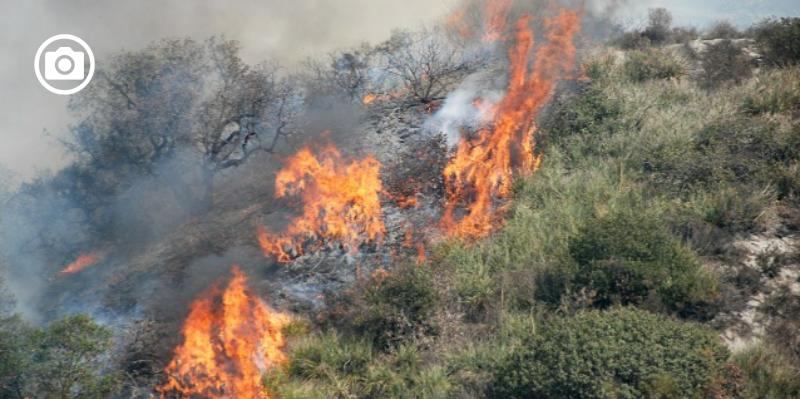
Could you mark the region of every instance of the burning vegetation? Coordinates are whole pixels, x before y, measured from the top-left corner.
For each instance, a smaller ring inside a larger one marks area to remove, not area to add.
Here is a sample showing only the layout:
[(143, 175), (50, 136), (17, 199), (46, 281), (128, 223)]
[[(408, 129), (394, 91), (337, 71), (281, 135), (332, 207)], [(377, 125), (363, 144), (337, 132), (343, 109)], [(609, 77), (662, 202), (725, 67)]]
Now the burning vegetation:
[[(444, 170), (447, 193), (447, 202), (442, 223), (443, 227), (449, 234), (461, 237), (482, 237), (491, 232), (498, 224), (497, 211), (504, 207), (497, 203), (509, 195), (514, 174), (519, 170), (525, 173), (532, 173), (538, 167), (540, 160), (534, 152), (535, 117), (552, 94), (558, 79), (572, 70), (575, 53), (573, 38), (580, 28), (579, 12), (563, 10), (554, 17), (544, 19), (546, 42), (536, 51), (535, 60), (531, 69), (529, 64), (534, 45), (534, 33), (531, 26), (532, 16), (522, 16), (516, 23), (515, 41), (509, 51), (509, 68), (508, 87), (504, 97), (493, 109), (493, 117), (489, 126), (479, 131), (475, 137), (462, 137), (455, 154)], [(501, 30), (505, 23), (498, 17), (493, 17), (491, 25), (493, 32)], [(461, 206), (467, 207), (464, 216), (457, 215)]]
[(258, 243), (266, 256), (275, 256), (279, 262), (287, 262), (306, 251), (305, 244), (315, 249), (327, 241), (338, 242), (351, 252), (356, 252), (363, 243), (380, 241), (385, 232), (379, 195), (382, 190), (379, 162), (371, 156), (360, 160), (346, 160), (335, 146), (330, 144), (323, 147), (317, 154), (309, 147), (302, 149), (287, 160), (285, 165), (276, 176), (275, 191), (278, 198), (299, 196), (302, 206), (302, 214), (293, 219), (282, 234), (273, 234), (258, 225)]
[(63, 268), (58, 274), (59, 276), (63, 276), (76, 273), (96, 264), (102, 260), (103, 256), (100, 252), (92, 252), (84, 254), (80, 254), (74, 261)]
[(248, 289), (246, 275), (234, 265), (230, 281), (224, 290), (214, 287), (193, 302), (182, 330), (183, 342), (176, 348), (172, 359), (165, 369), (168, 381), (158, 388), (162, 398), (220, 398), (265, 399), (271, 398), (261, 384), (263, 373), (285, 362), (286, 357), (282, 351), (285, 342), (282, 330), (290, 320), (289, 316), (272, 310)]

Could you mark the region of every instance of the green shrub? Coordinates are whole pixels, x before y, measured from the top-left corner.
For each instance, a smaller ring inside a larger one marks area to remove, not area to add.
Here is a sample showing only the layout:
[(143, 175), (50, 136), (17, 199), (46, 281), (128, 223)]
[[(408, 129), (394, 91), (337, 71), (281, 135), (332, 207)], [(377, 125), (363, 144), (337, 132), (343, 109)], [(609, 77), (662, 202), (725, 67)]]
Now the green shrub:
[(630, 81), (637, 82), (644, 82), (649, 80), (678, 78), (686, 75), (686, 67), (683, 62), (676, 57), (665, 50), (655, 49), (629, 52), (623, 66), (623, 73)]
[(30, 367), (30, 354), (32, 343), (30, 340), (33, 328), (26, 323), (18, 316), (2, 316), (0, 319), (0, 398), (15, 398), (19, 392), (23, 392), (24, 388), (24, 372)]
[[(687, 313), (701, 312), (706, 303), (712, 301), (716, 292), (715, 282), (709, 276), (702, 273), (697, 259), (673, 237), (666, 230), (658, 219), (643, 212), (635, 213), (631, 210), (610, 215), (589, 221), (569, 243), (570, 266), (552, 271), (550, 278), (543, 279), (540, 288), (546, 293), (553, 290), (554, 279), (560, 274), (566, 274), (565, 282), (557, 282), (554, 286), (565, 286), (575, 292), (588, 290), (591, 295), (591, 305), (603, 308), (618, 304), (644, 306), (657, 310), (661, 308)], [(551, 288), (543, 287), (551, 284)]]
[(763, 119), (734, 116), (708, 123), (694, 134), (690, 143), (683, 141), (661, 144), (650, 149), (646, 155), (646, 171), (654, 174), (651, 181), (656, 186), (667, 186), (671, 192), (688, 192), (700, 187), (711, 190), (726, 184), (739, 184), (743, 182), (763, 186), (774, 184), (775, 175), (774, 168), (778, 165), (790, 165), (800, 154), (800, 136), (789, 129), (784, 128), (775, 123)]
[(702, 68), (702, 73), (700, 80), (701, 86), (707, 89), (715, 89), (730, 83), (738, 84), (751, 77), (753, 67), (748, 56), (730, 40), (726, 39), (714, 44), (709, 45), (705, 52), (700, 57)]
[(104, 327), (97, 324), (88, 315), (75, 315), (54, 321), (45, 328), (34, 332), (31, 337), (33, 344), (29, 369), (26, 374), (26, 385), (34, 397), (83, 398), (105, 398), (110, 396), (118, 389), (119, 375), (104, 373), (104, 363), (113, 344), (111, 332)]
[(800, 18), (796, 17), (787, 17), (778, 19), (768, 19), (757, 25), (754, 29), (754, 36), (763, 53), (764, 60), (772, 65), (779, 66), (784, 66), (797, 64), (800, 60)]
[[(589, 86), (584, 88), (578, 93), (561, 97), (554, 102), (552, 109), (542, 126), (552, 141), (557, 144), (562, 143), (568, 138), (576, 136), (591, 136), (602, 138), (614, 134), (622, 128), (619, 119), (622, 112), (621, 105), (616, 101), (608, 98), (601, 89), (594, 86)], [(580, 137), (584, 140), (591, 141), (591, 137)]]
[(630, 308), (617, 308), (609, 311), (587, 311), (568, 318), (556, 318), (543, 325), (536, 335), (517, 350), (496, 368), (490, 396), (498, 398), (528, 398), (535, 397), (558, 398), (630, 398), (653, 397), (655, 393), (674, 392), (680, 397), (698, 397), (704, 395), (721, 373), (729, 353), (714, 333), (696, 324), (679, 322), (643, 311)]
[(433, 314), (439, 301), (438, 294), (432, 282), (429, 268), (412, 265), (401, 265), (384, 275), (379, 273), (355, 286), (342, 295), (334, 297), (329, 304), (328, 319), (334, 326), (370, 341), (376, 348), (387, 349), (419, 336), (436, 333), (436, 327), (432, 319)]
[(741, 370), (745, 379), (744, 398), (761, 399), (779, 399), (800, 397), (800, 371), (795, 367), (777, 350), (765, 345), (757, 345), (734, 355), (734, 360)]

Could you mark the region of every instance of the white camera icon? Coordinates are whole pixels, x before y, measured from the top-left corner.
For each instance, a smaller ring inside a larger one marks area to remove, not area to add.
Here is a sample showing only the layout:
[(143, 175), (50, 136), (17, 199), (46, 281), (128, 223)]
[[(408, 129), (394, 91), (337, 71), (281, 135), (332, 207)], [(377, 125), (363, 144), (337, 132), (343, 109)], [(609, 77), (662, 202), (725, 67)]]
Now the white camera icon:
[(44, 57), (44, 76), (46, 80), (83, 80), (85, 76), (84, 69), (84, 52), (76, 51), (69, 47), (59, 47), (56, 51), (45, 52)]

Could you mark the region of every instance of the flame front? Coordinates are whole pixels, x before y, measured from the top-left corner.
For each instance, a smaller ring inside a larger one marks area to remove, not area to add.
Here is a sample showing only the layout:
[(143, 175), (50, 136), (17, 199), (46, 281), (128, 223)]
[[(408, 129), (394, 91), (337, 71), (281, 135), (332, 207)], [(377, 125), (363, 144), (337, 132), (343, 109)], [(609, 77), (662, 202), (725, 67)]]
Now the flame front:
[[(506, 95), (496, 106), (491, 126), (478, 132), (475, 138), (461, 140), (453, 157), (444, 170), (447, 198), (442, 224), (448, 234), (461, 237), (480, 237), (489, 234), (497, 224), (496, 212), (503, 207), (496, 207), (494, 201), (507, 197), (510, 192), (514, 168), (520, 168), (525, 173), (531, 173), (539, 167), (540, 159), (534, 153), (535, 117), (552, 94), (560, 74), (571, 69), (574, 63), (575, 49), (573, 38), (580, 28), (580, 17), (577, 11), (561, 10), (555, 17), (543, 19), (547, 42), (538, 48), (533, 66), (529, 72), (528, 61), (534, 46), (534, 33), (530, 27), (531, 16), (523, 16), (516, 23), (515, 43), (509, 51), (509, 80)], [(465, 214), (459, 218), (455, 212), (464, 203), (466, 207)], [(507, 8), (503, 0), (498, 8), (502, 10)], [(498, 22), (494, 25), (502, 28), (503, 24)]]
[(248, 290), (246, 277), (238, 267), (233, 266), (231, 280), (224, 291), (214, 288), (191, 304), (189, 315), (182, 329), (183, 343), (175, 349), (174, 357), (165, 369), (168, 381), (158, 388), (161, 398), (210, 398), (268, 399), (269, 395), (263, 388), (261, 382), (262, 374), (270, 368), (285, 362), (286, 358), (282, 350), (285, 343), (281, 329), (291, 320), (287, 315), (273, 311)]
[(361, 160), (345, 161), (334, 145), (326, 145), (317, 156), (310, 148), (306, 147), (287, 160), (287, 165), (276, 175), (275, 190), (277, 197), (300, 195), (303, 203), (303, 213), (291, 221), (284, 234), (272, 234), (262, 227), (258, 226), (258, 242), (266, 256), (275, 255), (279, 262), (289, 262), (293, 256), (304, 253), (303, 243), (310, 240), (319, 245), (323, 240), (337, 240), (353, 253), (364, 243), (382, 239), (385, 232), (379, 195), (382, 190), (380, 175), (380, 163), (372, 156)]
[(71, 274), (78, 272), (99, 262), (103, 256), (98, 252), (90, 252), (92, 253), (83, 254), (79, 255), (74, 261), (63, 268), (58, 274), (60, 276)]

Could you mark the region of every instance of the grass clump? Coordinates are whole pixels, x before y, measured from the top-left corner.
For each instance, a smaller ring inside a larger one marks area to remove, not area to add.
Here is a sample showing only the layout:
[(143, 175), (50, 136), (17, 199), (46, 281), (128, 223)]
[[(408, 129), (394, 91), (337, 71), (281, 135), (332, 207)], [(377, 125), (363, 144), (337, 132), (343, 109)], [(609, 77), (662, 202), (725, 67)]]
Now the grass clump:
[(742, 397), (747, 398), (776, 399), (800, 397), (800, 371), (787, 360), (779, 351), (768, 345), (760, 344), (733, 355), (734, 363), (739, 367), (746, 382)]
[(295, 343), (289, 354), (290, 361), (283, 370), (277, 370), (265, 378), (265, 386), (272, 393), (282, 398), (409, 398), (413, 397), (436, 398), (447, 398), (453, 387), (442, 367), (435, 364), (430, 365), (423, 361), (421, 350), (413, 345), (398, 346), (388, 352), (378, 351), (367, 341), (357, 341), (345, 338), (335, 333), (312, 334)]
[(335, 297), (330, 301), (328, 313), (325, 318), (333, 326), (369, 341), (376, 348), (386, 350), (419, 337), (436, 333), (436, 327), (432, 320), (433, 313), (437, 307), (439, 299), (438, 294), (433, 285), (430, 269), (409, 265), (402, 265), (389, 272), (383, 271), (375, 273), (372, 277), (356, 285), (343, 294)]

